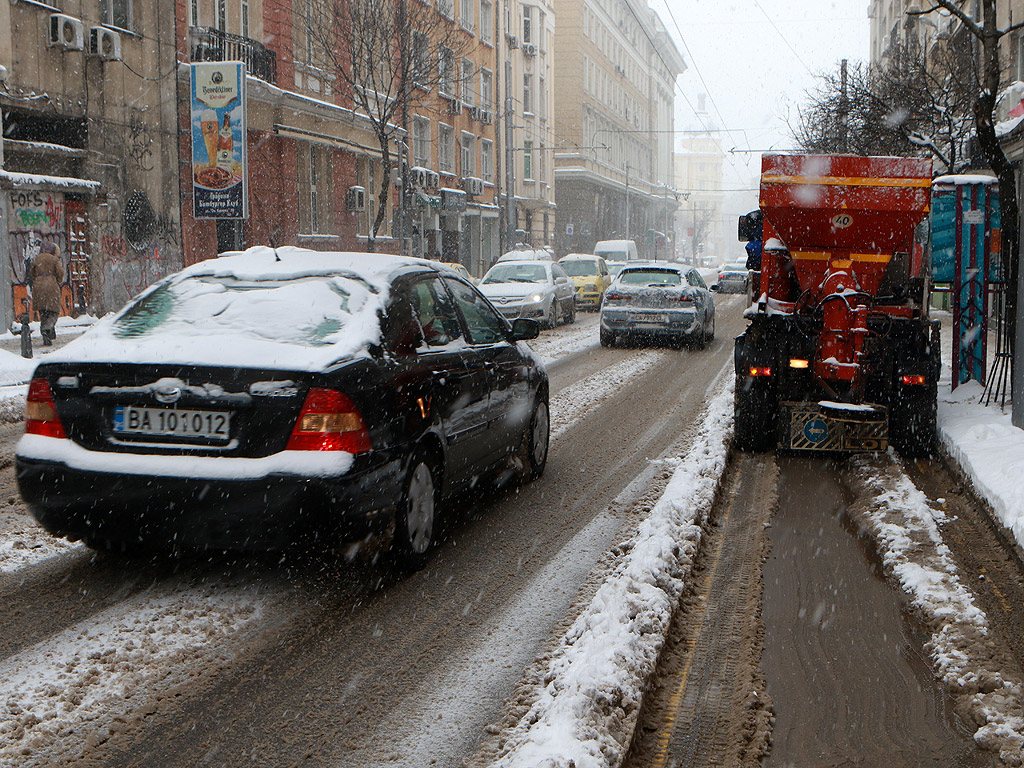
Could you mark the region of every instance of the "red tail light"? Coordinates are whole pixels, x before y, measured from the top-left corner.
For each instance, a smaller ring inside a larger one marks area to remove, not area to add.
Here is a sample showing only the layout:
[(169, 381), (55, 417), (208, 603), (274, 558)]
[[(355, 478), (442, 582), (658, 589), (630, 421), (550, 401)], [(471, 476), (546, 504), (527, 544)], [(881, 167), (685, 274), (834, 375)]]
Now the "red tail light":
[(772, 373), (772, 369), (769, 367), (750, 367), (749, 372), (751, 377), (769, 377)]
[(905, 375), (901, 377), (901, 383), (904, 385), (922, 385), (926, 384), (926, 376), (922, 375)]
[(51, 389), (46, 379), (42, 378), (34, 378), (30, 383), (26, 401), (25, 422), (26, 433), (41, 435), (57, 438), (66, 438), (67, 436), (57, 413)]
[(677, 301), (684, 303), (693, 303), (693, 297), (689, 295), (683, 294), (678, 296)]
[(625, 299), (626, 297), (625, 295), (620, 293), (614, 292), (606, 292), (605, 299), (607, 301), (617, 301)]
[(369, 433), (358, 410), (349, 398), (339, 391), (325, 388), (312, 388), (308, 394), (287, 445), (287, 450), (344, 451), (355, 454), (370, 451), (372, 446)]

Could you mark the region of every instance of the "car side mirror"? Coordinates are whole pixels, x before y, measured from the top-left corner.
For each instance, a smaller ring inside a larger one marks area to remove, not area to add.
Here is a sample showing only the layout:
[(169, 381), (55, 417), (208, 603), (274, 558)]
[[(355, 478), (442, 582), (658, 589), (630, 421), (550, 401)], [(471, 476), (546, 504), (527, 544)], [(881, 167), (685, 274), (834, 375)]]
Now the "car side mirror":
[(712, 284), (709, 289), (713, 292), (717, 292), (720, 290), (719, 285), (719, 284), (715, 283), (717, 284)]
[(512, 325), (512, 332), (514, 340), (531, 340), (537, 338), (540, 332), (540, 324), (535, 320), (527, 318), (517, 318)]

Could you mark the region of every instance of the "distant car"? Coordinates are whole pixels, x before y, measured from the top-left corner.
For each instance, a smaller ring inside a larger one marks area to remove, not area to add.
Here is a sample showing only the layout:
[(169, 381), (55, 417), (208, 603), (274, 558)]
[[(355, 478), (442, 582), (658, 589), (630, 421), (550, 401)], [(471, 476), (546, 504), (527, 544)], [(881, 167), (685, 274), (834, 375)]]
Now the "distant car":
[(569, 254), (558, 261), (565, 270), (575, 285), (577, 308), (599, 310), (606, 290), (611, 281), (611, 277), (605, 261), (600, 257), (589, 254)]
[(696, 268), (666, 263), (624, 267), (607, 291), (600, 315), (600, 341), (603, 346), (613, 346), (619, 338), (646, 338), (693, 342), (702, 347), (714, 339), (715, 325), (715, 309), (713, 297)]
[(618, 274), (627, 264), (625, 261), (606, 261), (610, 276), (613, 280)]
[(497, 261), (499, 262), (512, 261), (534, 260), (553, 261), (554, 259), (552, 253), (546, 249), (516, 248), (501, 255)]
[(453, 270), (470, 282), (476, 282), (476, 281), (468, 270), (463, 264), (456, 262), (442, 262), (443, 265)]
[(502, 315), (508, 319), (525, 318), (535, 319), (548, 327), (553, 327), (560, 321), (570, 323), (575, 321), (576, 309), (573, 285), (560, 264), (547, 260), (497, 262), (483, 277), (479, 285), (481, 292), (488, 297)]
[(744, 262), (734, 262), (721, 265), (718, 271), (718, 280), (714, 289), (722, 293), (746, 293), (749, 285), (749, 273)]
[(88, 333), (49, 355), (37, 368), (27, 396), (26, 432), (15, 449), (17, 483), (30, 510), (47, 530), (103, 550), (171, 549), (274, 550), (300, 538), (325, 547), (355, 535), (394, 528), (393, 547), (407, 567), (422, 567), (437, 535), (446, 498), (490, 472), (502, 472), (514, 461), (536, 477), (545, 469), (549, 426), (547, 374), (517, 341), (537, 336), (538, 323), (519, 319), (511, 328), (474, 286), (437, 263), (377, 253), (321, 253), (284, 247), (260, 248), (196, 264), (155, 284), (121, 311), (100, 321)]

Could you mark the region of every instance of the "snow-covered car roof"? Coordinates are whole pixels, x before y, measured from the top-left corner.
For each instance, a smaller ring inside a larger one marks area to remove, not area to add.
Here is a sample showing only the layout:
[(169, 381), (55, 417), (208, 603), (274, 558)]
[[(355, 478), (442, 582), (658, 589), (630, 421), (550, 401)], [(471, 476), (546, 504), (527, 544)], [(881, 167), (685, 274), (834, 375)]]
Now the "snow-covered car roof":
[(526, 260), (533, 260), (554, 261), (551, 253), (542, 249), (519, 249), (517, 248), (502, 254), (498, 262)]
[(594, 254), (578, 253), (570, 253), (558, 260), (561, 262), (563, 261), (586, 260), (592, 260), (603, 259), (603, 257)]
[(366, 353), (367, 347), (380, 341), (379, 313), (386, 303), (391, 279), (403, 271), (447, 269), (429, 261), (391, 255), (344, 252), (319, 252), (289, 247), (257, 247), (195, 264), (153, 285), (116, 314), (105, 317), (80, 338), (48, 356), (51, 362), (130, 362), (249, 367), (304, 371), (323, 369), (340, 360)]

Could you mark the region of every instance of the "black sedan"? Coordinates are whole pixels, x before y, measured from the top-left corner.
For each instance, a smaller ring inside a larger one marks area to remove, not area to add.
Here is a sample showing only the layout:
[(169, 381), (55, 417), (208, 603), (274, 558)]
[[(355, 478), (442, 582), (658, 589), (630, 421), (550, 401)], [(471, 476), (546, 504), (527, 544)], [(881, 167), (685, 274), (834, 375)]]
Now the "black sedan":
[(712, 294), (697, 270), (672, 263), (659, 263), (655, 262), (626, 267), (621, 270), (606, 292), (600, 315), (600, 341), (603, 346), (613, 346), (617, 339), (649, 338), (692, 342), (702, 347), (713, 340), (715, 331), (715, 306)]
[(455, 493), (514, 466), (520, 474), (541, 475), (546, 464), (549, 427), (547, 374), (522, 340), (537, 337), (537, 322), (519, 319), (511, 326), (469, 282), (432, 262), (378, 254), (318, 253), (295, 248), (253, 248), (246, 252), (200, 263), (157, 283), (121, 311), (40, 363), (29, 388), (25, 434), (16, 447), (16, 473), (21, 493), (33, 514), (52, 534), (85, 541), (92, 548), (120, 551), (155, 548), (273, 550), (303, 537), (325, 545), (394, 526), (394, 547), (408, 567), (422, 567), (435, 539), (442, 502)]

